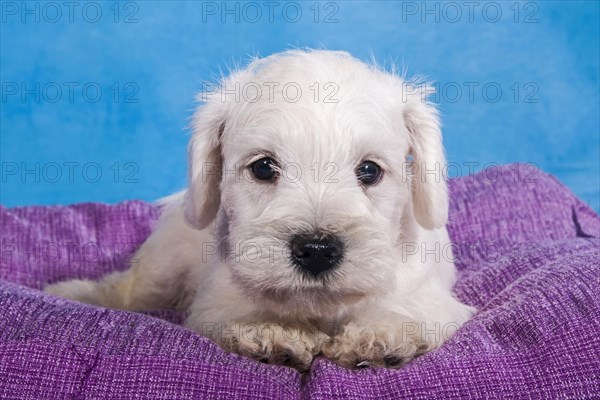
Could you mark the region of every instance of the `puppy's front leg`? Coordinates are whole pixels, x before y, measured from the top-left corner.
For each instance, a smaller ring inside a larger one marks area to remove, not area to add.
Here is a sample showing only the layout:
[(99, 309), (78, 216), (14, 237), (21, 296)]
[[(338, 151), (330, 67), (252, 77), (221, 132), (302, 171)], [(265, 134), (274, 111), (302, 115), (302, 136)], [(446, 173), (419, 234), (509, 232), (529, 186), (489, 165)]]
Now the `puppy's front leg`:
[(417, 323), (397, 315), (396, 318), (389, 318), (381, 320), (375, 320), (370, 323), (362, 322), (351, 322), (344, 326), (341, 332), (323, 345), (322, 349), (323, 355), (345, 368), (378, 367), (399, 368), (415, 357), (432, 349), (431, 344), (427, 343), (422, 336)]
[(305, 323), (285, 319), (268, 312), (231, 283), (227, 268), (218, 268), (213, 276), (204, 282), (190, 308), (185, 326), (211, 339), (224, 349), (266, 363), (290, 366), (302, 371), (308, 369), (315, 355), (319, 353), (322, 345), (329, 337), (315, 326)]
[(461, 303), (448, 292), (443, 292), (435, 285), (429, 285), (419, 293), (428, 302), (414, 302), (417, 294), (413, 294), (412, 305), (409, 299), (391, 297), (380, 303), (371, 303), (356, 310), (350, 322), (342, 328), (341, 332), (323, 345), (322, 351), (326, 357), (347, 368), (368, 367), (381, 367), (398, 368), (418, 356), (441, 346), (463, 323), (469, 319), (476, 309)]
[(328, 338), (325, 334), (308, 325), (296, 323), (270, 322), (223, 322), (206, 329), (202, 333), (214, 340), (224, 349), (265, 363), (289, 366), (302, 371), (308, 370), (315, 355), (320, 352), (321, 346)]

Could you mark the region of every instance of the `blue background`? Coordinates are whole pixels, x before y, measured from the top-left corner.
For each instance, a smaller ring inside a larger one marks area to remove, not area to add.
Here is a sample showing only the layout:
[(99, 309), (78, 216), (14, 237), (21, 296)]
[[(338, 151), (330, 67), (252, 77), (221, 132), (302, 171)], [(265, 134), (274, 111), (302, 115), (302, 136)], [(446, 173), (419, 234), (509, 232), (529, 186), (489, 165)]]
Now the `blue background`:
[[(256, 54), (265, 55), (298, 46), (345, 50), (366, 61), (373, 56), (383, 64), (396, 63), (407, 68), (409, 74), (423, 74), (439, 83), (441, 94), (437, 99), (443, 115), (445, 142), (452, 175), (467, 174), (472, 163), (477, 171), (486, 166), (518, 161), (529, 162), (559, 178), (594, 209), (600, 210), (599, 43), (599, 6), (597, 1), (481, 2), (471, 10), (465, 2), (420, 2), (368, 1), (275, 3), (272, 22), (266, 1), (249, 3), (140, 1), (136, 2), (78, 2), (71, 11), (61, 2), (5, 2), (1, 3), (0, 45), (2, 93), (1, 110), (1, 203), (8, 206), (93, 201), (115, 202), (128, 199), (154, 200), (185, 187), (187, 127), (196, 94), (203, 82)], [(471, 97), (467, 85), (474, 85)], [(500, 98), (494, 89), (502, 89)]]

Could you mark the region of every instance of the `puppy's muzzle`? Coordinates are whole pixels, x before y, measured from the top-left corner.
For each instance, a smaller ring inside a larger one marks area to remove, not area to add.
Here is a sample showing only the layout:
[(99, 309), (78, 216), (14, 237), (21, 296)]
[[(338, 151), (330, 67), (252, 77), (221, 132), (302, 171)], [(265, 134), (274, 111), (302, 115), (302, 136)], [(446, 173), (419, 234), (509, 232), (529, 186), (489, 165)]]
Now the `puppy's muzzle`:
[(343, 244), (336, 236), (330, 236), (320, 237), (313, 235), (295, 235), (290, 242), (291, 250), (291, 259), (294, 264), (305, 272), (315, 277), (338, 266), (343, 257)]

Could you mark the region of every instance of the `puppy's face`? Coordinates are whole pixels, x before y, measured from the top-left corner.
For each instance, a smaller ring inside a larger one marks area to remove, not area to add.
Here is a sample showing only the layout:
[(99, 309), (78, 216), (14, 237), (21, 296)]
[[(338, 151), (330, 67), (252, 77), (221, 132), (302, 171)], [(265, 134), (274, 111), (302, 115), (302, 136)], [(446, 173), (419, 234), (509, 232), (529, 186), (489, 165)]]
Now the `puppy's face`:
[(406, 240), (415, 221), (428, 228), (445, 224), (447, 202), (444, 182), (433, 178), (428, 182), (407, 173), (406, 158), (410, 152), (417, 164), (444, 163), (436, 112), (423, 102), (420, 93), (414, 92), (410, 101), (401, 79), (370, 67), (342, 53), (324, 52), (293, 52), (257, 61), (223, 82), (221, 88), (210, 95), (206, 104), (196, 116), (194, 136), (191, 145), (191, 186), (187, 197), (188, 218), (192, 224), (202, 227), (218, 216), (220, 239), (228, 255), (227, 260), (234, 282), (253, 298), (264, 303), (273, 311), (307, 317), (320, 317), (345, 304), (392, 290), (399, 276), (410, 280), (411, 270), (401, 263), (399, 241)]

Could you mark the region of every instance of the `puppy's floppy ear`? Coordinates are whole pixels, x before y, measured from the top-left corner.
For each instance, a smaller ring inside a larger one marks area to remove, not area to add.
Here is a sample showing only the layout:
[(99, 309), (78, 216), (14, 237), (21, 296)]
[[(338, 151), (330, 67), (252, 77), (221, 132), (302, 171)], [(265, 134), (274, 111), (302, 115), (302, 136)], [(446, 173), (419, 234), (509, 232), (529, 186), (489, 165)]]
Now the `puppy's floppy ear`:
[(445, 173), (445, 158), (442, 140), (439, 114), (436, 108), (426, 100), (426, 95), (432, 93), (433, 89), (428, 87), (419, 89), (405, 96), (403, 117), (410, 136), (410, 154), (413, 158), (412, 170), (413, 174), (412, 185), (412, 194), (413, 208), (417, 222), (426, 229), (440, 228), (446, 224), (448, 216), (448, 193)]
[(216, 217), (220, 204), (220, 185), (222, 173), (222, 157), (220, 141), (225, 125), (225, 104), (221, 102), (219, 96), (210, 99), (194, 114), (192, 126), (192, 137), (188, 146), (189, 168), (188, 177), (189, 181), (184, 203), (184, 213), (187, 223), (198, 229), (202, 229), (209, 225)]

